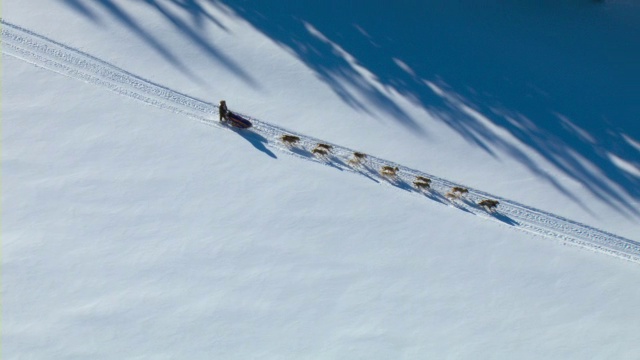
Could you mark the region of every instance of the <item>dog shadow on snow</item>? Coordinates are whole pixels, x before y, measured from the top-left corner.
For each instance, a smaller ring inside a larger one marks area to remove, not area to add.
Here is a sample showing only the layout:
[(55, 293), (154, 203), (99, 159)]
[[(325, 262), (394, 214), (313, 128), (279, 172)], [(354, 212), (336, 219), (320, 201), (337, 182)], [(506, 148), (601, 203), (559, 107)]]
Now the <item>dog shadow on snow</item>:
[(518, 222), (505, 215), (498, 212), (496, 212), (491, 214), (492, 217), (497, 220), (511, 226), (516, 226), (520, 225)]
[(317, 156), (313, 153), (305, 148), (298, 146), (292, 146), (288, 149), (293, 153), (300, 156), (312, 161), (318, 162), (336, 169), (342, 171), (347, 167), (339, 158), (333, 155), (325, 156)]
[[(507, 225), (512, 226), (518, 226), (521, 224), (508, 216), (500, 212), (496, 209), (492, 210), (488, 210), (476, 203), (467, 199), (461, 200), (469, 207), (480, 212), (486, 212), (490, 217)], [(477, 214), (472, 211), (465, 209), (463, 209), (475, 215)], [(463, 206), (455, 206), (460, 208)]]

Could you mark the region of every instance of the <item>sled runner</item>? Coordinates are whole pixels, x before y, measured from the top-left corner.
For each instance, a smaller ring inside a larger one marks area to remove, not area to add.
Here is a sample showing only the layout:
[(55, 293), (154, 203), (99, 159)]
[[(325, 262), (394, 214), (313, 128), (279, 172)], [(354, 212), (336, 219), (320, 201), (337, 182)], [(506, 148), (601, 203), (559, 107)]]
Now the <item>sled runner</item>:
[(227, 121), (227, 122), (230, 126), (242, 129), (244, 129), (252, 127), (252, 125), (250, 121), (242, 117), (241, 116), (229, 111), (226, 117)]

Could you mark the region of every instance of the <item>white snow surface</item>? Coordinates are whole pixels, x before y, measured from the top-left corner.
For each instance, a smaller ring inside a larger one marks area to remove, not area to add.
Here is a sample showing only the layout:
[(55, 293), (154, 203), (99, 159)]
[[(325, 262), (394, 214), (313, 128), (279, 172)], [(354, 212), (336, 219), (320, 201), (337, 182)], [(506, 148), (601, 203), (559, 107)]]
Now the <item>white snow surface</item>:
[[(387, 118), (368, 97), (359, 99), (364, 109), (350, 106), (294, 53), (255, 28), (224, 2), (196, 2), (211, 19), (196, 30), (202, 37), (185, 37), (173, 27), (193, 20), (176, 2), (159, 3), (177, 17), (171, 22), (143, 1), (4, 1), (3, 6), (2, 83), (2, 354), (7, 358), (146, 358), (413, 359), (436, 358), (600, 358), (635, 359), (640, 351), (638, 312), (640, 269), (637, 262), (640, 229), (637, 216), (598, 197), (432, 79), (423, 81), (521, 152), (573, 193), (572, 198), (542, 179), (503, 148), (484, 153), (410, 98), (380, 84), (375, 75), (312, 22), (301, 27), (338, 54), (374, 89), (380, 91), (419, 123), (413, 129)], [(494, 216), (468, 202), (454, 206), (440, 196), (453, 184), (471, 188), (470, 199), (499, 198), (504, 207)], [(248, 132), (231, 131), (217, 124), (216, 101), (225, 97), (231, 108), (253, 118), (257, 126)], [(63, 52), (38, 58), (58, 45), (41, 48), (29, 42), (12, 42), (36, 53), (20, 53), (6, 35), (24, 29), (35, 40), (63, 44)], [(345, 163), (352, 149), (370, 153), (372, 170), (353, 170)], [(307, 153), (318, 139), (336, 145), (335, 157), (320, 161)], [(376, 175), (376, 167), (387, 162), (401, 167), (401, 182), (389, 182)], [(411, 189), (412, 175), (426, 174), (434, 179), (434, 192), (426, 195)], [(301, 135), (305, 150), (290, 150), (277, 141), (283, 131)], [(638, 159), (609, 154), (631, 177), (636, 176)], [(411, 62), (394, 57), (393, 64), (414, 77)], [(69, 56), (84, 56), (97, 67), (79, 73), (87, 63), (72, 62)], [(637, 201), (622, 189), (616, 195), (637, 207)], [(507, 212), (517, 208), (538, 216), (527, 222), (524, 213)], [(106, 81), (109, 68), (125, 77)], [(135, 78), (151, 88), (117, 81)], [(564, 117), (564, 124), (580, 134), (582, 130)], [(640, 140), (623, 133), (629, 144)]]

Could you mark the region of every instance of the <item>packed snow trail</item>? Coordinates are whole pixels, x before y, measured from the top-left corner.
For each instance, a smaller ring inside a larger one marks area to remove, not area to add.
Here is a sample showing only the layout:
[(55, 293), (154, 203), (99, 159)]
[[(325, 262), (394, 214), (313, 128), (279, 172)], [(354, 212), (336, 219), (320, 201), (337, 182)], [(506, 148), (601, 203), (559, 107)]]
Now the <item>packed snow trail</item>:
[[(310, 152), (317, 143), (327, 143), (311, 137), (295, 133), (245, 115), (254, 124), (253, 130), (264, 137), (266, 147), (311, 161), (343, 169), (411, 192), (416, 196), (421, 196), (518, 229), (558, 240), (568, 244), (607, 254), (631, 261), (640, 263), (640, 243), (537, 209), (466, 187), (470, 192), (459, 200), (451, 201), (443, 195), (455, 186), (465, 187), (447, 180), (368, 155), (364, 164), (360, 166), (349, 165), (354, 150), (329, 143), (332, 149), (328, 156), (318, 157)], [(218, 111), (216, 106), (144, 79), (81, 51), (62, 44), (0, 19), (2, 26), (2, 53), (26, 61), (39, 67), (106, 88), (117, 93), (166, 110), (189, 117), (218, 128), (228, 128), (216, 121)], [(499, 212), (491, 213), (476, 204), (482, 199), (494, 199), (500, 201)], [(420, 191), (411, 184), (418, 175), (433, 180), (429, 191)], [(378, 171), (382, 166), (396, 166), (400, 169), (396, 178), (382, 177)], [(300, 142), (293, 147), (285, 146), (280, 139), (284, 133), (300, 137)]]

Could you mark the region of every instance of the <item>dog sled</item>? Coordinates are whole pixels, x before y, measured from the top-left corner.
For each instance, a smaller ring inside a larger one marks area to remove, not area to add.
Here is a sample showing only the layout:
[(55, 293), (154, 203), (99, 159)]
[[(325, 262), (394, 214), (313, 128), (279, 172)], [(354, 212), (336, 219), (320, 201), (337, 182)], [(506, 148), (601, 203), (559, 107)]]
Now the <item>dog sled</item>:
[(229, 126), (241, 129), (246, 129), (252, 127), (252, 123), (248, 120), (239, 115), (229, 111), (226, 116), (226, 122)]

